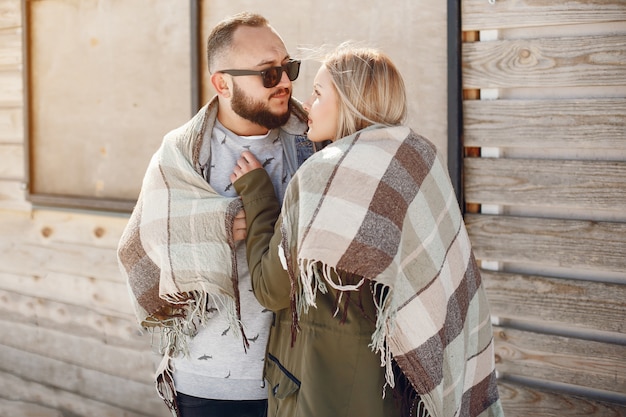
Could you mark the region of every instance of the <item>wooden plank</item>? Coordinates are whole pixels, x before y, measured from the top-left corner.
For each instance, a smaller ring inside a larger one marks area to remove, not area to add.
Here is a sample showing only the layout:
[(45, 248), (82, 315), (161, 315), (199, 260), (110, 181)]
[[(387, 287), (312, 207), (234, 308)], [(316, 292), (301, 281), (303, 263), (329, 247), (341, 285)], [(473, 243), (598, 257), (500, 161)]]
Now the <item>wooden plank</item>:
[(623, 274), (623, 283), (626, 283), (626, 223), (538, 218), (507, 216), (467, 214), (465, 220), (476, 257), (483, 260), (506, 262), (521, 262), (529, 264), (571, 268), (588, 271), (591, 275), (594, 270), (613, 272)]
[[(23, 112), (22, 107), (0, 107), (0, 144), (19, 144), (23, 146), (24, 138), (24, 129)], [(2, 158), (3, 163), (7, 160)]]
[(0, 345), (0, 371), (14, 375), (25, 380), (36, 381), (41, 384), (58, 390), (67, 392), (125, 410), (139, 414), (156, 415), (162, 413), (163, 405), (147, 400), (156, 396), (154, 385), (150, 383), (139, 383), (78, 366), (73, 363), (60, 361)]
[(0, 265), (0, 271), (41, 277), (50, 272), (77, 275), (120, 283), (124, 283), (117, 262), (116, 250), (119, 237), (127, 219), (113, 217), (80, 215), (70, 212), (61, 212), (35, 211), (30, 217), (25, 213), (4, 213), (0, 218), (0, 227), (4, 232), (0, 237), (0, 257), (5, 258)]
[(67, 211), (39, 209), (26, 213), (0, 213), (0, 228), (4, 233), (0, 236), (0, 240), (10, 238), (11, 242), (24, 242), (30, 244), (48, 245), (52, 246), (59, 244), (93, 247), (112, 250), (116, 249), (121, 235), (128, 221), (129, 216), (112, 213), (84, 213), (73, 211)]
[(581, 397), (545, 390), (532, 388), (506, 381), (498, 380), (498, 388), (506, 417), (554, 417), (558, 416), (577, 417), (619, 417), (626, 416), (626, 405), (603, 402)]
[(21, 27), (21, 0), (0, 0), (0, 29), (13, 29)]
[(30, 324), (13, 322), (6, 320), (0, 320), (0, 344), (37, 355), (69, 363), (106, 374), (138, 382), (148, 383), (152, 380), (156, 366), (160, 360), (160, 356), (148, 350), (137, 350), (105, 343), (101, 340), (75, 335), (63, 330), (55, 330)]
[(594, 0), (542, 1), (532, 0), (500, 1), (489, 2), (485, 0), (462, 0), (461, 6), (462, 16), (462, 31), (494, 29), (503, 29), (525, 27), (599, 23), (626, 20), (626, 9), (622, 0)]
[(626, 205), (626, 162), (608, 161), (584, 161), (566, 160), (491, 158), (464, 158), (464, 179), (465, 201), (470, 203), (548, 207), (555, 207), (600, 210), (612, 208), (623, 209)]
[(132, 307), (126, 283), (97, 279), (91, 276), (82, 276), (48, 270), (58, 265), (54, 263), (49, 263), (40, 266), (42, 274), (29, 274), (25, 266), (23, 274), (0, 272), (0, 289), (16, 292), (31, 296), (58, 302), (86, 307), (105, 314), (129, 316), (133, 314)]
[(587, 99), (509, 100), (465, 100), (463, 104), (464, 121), (464, 146), (484, 147), (562, 148), (588, 150), (596, 149), (617, 150), (626, 150), (626, 98), (588, 98)]
[(0, 107), (21, 107), (23, 104), (23, 96), (22, 73), (21, 71), (0, 71)]
[(2, 214), (1, 218), (5, 216), (6, 212), (19, 211), (24, 212), (28, 212), (32, 209), (31, 203), (25, 200), (25, 186), (23, 180), (0, 180), (0, 213)]
[(64, 417), (60, 410), (56, 410), (48, 407), (19, 401), (12, 401), (0, 399), (0, 417), (20, 416), (21, 417)]
[(17, 28), (9, 30), (8, 29), (0, 30), (0, 71), (22, 71), (22, 33), (21, 28)]
[(462, 77), (464, 89), (532, 87), (548, 87), (552, 88), (586, 86), (623, 86), (626, 78), (626, 42), (623, 34), (617, 35), (598, 35), (592, 36), (505, 40), (465, 43), (462, 47)]
[(109, 281), (115, 283), (123, 283), (116, 257), (116, 251), (112, 249), (101, 248), (59, 243), (37, 245), (17, 241), (12, 247), (5, 242), (0, 241), (0, 253), (7, 256), (6, 264), (0, 266), (0, 273), (4, 271), (29, 276), (35, 280), (52, 274), (74, 275), (96, 281)]
[[(5, 399), (0, 401), (0, 417), (27, 417), (22, 414), (4, 414), (4, 405), (8, 404), (16, 408), (25, 403), (39, 406), (43, 408), (54, 417), (53, 410), (59, 410), (62, 416), (132, 417), (172, 417), (164, 403), (158, 398), (154, 387), (146, 396), (133, 398), (139, 408), (144, 409), (140, 412), (135, 412), (121, 407), (116, 404), (114, 398), (108, 403), (103, 402), (61, 389), (17, 376), (11, 372), (0, 372), (0, 398)], [(123, 397), (128, 397), (136, 393), (134, 390), (127, 393), (123, 393)], [(31, 417), (48, 417), (48, 414), (36, 414)], [(123, 389), (126, 385), (122, 383), (119, 387)]]
[(492, 315), (504, 319), (518, 319), (530, 321), (541, 321), (581, 328), (625, 334), (624, 317), (626, 317), (626, 286), (617, 284), (555, 278), (482, 270), (481, 274), (488, 297)]
[(91, 308), (58, 302), (4, 290), (0, 290), (0, 313), (5, 320), (39, 326), (47, 329), (62, 331), (76, 336), (93, 338), (107, 344), (138, 350), (151, 350), (151, 335), (142, 331), (134, 316), (125, 316), (101, 313)]
[(623, 395), (626, 391), (626, 346), (537, 333), (500, 327), (494, 327), (496, 369), (504, 379), (507, 374), (574, 385)]
[(25, 171), (24, 162), (24, 149), (23, 145), (16, 145), (0, 144), (0, 162), (0, 179), (21, 180), (24, 176)]

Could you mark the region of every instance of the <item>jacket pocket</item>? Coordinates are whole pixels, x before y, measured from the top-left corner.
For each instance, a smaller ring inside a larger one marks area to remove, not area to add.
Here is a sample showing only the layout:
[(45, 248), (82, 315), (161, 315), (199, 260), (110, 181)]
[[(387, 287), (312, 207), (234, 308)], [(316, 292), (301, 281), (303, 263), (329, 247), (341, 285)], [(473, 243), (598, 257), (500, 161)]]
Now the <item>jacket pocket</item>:
[(286, 398), (298, 391), (300, 387), (300, 381), (284, 367), (276, 357), (269, 353), (267, 354), (266, 369), (266, 378), (270, 385), (272, 395), (277, 399), (281, 400)]

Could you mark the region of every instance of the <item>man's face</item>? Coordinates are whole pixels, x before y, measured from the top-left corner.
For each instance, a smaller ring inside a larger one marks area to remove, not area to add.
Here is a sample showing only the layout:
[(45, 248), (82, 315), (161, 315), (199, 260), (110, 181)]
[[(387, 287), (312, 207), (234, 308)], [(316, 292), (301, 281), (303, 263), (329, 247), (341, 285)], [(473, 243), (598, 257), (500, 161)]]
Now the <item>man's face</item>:
[[(280, 81), (276, 86), (269, 88), (264, 88), (261, 76), (256, 75), (232, 77), (233, 87), (232, 91), (231, 104), (233, 111), (241, 117), (254, 123), (269, 128), (274, 128), (284, 125), (289, 118), (290, 111), (289, 104), (293, 85), (284, 71)], [(282, 40), (270, 27), (250, 27), (242, 26), (235, 31), (231, 64), (231, 68), (237, 69), (264, 70), (270, 67), (280, 66), (288, 61), (289, 55)]]

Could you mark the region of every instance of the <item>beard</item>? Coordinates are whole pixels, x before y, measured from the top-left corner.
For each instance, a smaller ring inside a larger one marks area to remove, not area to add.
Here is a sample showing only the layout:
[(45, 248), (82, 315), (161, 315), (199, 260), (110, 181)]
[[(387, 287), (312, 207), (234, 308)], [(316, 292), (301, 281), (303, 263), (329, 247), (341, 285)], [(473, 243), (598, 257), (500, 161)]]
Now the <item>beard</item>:
[(272, 129), (282, 126), (288, 122), (291, 111), (291, 101), (289, 101), (287, 109), (284, 114), (276, 114), (272, 113), (266, 104), (247, 96), (244, 91), (234, 84), (233, 87), (233, 96), (231, 102), (231, 106), (234, 112), (243, 118), (261, 126)]

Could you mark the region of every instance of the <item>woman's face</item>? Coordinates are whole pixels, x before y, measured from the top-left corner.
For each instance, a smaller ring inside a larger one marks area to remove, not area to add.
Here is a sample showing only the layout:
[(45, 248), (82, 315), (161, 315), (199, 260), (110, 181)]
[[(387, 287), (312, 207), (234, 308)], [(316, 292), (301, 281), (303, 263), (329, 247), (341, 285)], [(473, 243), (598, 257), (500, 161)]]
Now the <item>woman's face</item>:
[(335, 88), (332, 82), (331, 76), (324, 65), (318, 71), (314, 81), (313, 92), (309, 99), (303, 103), (303, 107), (308, 113), (308, 123), (309, 129), (307, 135), (310, 140), (314, 142), (319, 142), (327, 140), (335, 141), (339, 118), (339, 98)]

